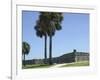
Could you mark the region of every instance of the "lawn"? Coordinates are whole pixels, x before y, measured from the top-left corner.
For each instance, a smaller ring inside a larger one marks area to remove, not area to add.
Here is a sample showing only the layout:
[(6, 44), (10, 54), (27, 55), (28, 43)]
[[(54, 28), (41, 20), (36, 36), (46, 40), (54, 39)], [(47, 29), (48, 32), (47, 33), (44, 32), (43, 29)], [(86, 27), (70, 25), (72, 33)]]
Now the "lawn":
[(78, 62), (75, 62), (67, 64), (66, 64), (60, 67), (72, 67), (79, 66), (77, 67), (82, 66), (89, 66), (89, 61), (82, 61)]
[(22, 67), (23, 69), (36, 68), (47, 68), (51, 66), (52, 65), (46, 64), (33, 64), (31, 65), (26, 65)]
[[(62, 66), (59, 66), (60, 68), (65, 67), (76, 67), (85, 66), (89, 66), (89, 61), (80, 61), (78, 62), (66, 63)], [(33, 64), (31, 65), (26, 65), (21, 67), (24, 69), (37, 68), (49, 68), (55, 65), (43, 64)], [(58, 65), (57, 63), (56, 65)]]

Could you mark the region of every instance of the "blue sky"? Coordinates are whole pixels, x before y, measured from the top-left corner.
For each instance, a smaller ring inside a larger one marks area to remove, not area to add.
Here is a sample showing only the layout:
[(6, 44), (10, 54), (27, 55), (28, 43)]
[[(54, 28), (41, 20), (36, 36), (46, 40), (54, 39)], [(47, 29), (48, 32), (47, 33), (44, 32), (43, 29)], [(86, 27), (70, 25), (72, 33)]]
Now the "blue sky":
[[(59, 56), (66, 53), (71, 52), (72, 52), (74, 48), (75, 49), (80, 52), (89, 52), (89, 14), (83, 13), (63, 13), (63, 16), (64, 18), (61, 25), (62, 25), (62, 30), (56, 32), (55, 36), (53, 38), (53, 51), (52, 53), (54, 57), (57, 56)], [(26, 59), (32, 59), (36, 58), (34, 59), (44, 58), (44, 37), (42, 38), (37, 37), (35, 32), (34, 27), (36, 24), (36, 20), (38, 20), (38, 18), (39, 12), (29, 11), (22, 11), (22, 22), (23, 26), (22, 24), (23, 30), (22, 34), (23, 38), (23, 41), (25, 41), (29, 43), (31, 47), (29, 55), (26, 56)], [(49, 38), (48, 41), (49, 43)], [(49, 49), (48, 52), (49, 54)]]

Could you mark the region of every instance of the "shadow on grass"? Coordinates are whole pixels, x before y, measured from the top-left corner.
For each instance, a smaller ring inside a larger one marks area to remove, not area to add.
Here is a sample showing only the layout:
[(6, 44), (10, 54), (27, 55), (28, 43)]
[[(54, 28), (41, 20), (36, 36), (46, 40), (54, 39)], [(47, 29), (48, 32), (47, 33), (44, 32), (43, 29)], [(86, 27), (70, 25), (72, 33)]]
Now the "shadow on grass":
[(52, 65), (46, 64), (33, 64), (31, 65), (26, 65), (22, 67), (22, 69), (26, 69), (33, 68), (48, 68)]

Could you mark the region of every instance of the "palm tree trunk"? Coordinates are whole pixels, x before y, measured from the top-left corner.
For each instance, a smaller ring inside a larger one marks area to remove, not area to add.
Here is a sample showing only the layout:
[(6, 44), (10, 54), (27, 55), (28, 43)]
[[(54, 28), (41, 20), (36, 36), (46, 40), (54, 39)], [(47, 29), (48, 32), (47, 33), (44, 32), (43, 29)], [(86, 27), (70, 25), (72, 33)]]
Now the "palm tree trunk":
[(24, 67), (25, 65), (25, 53), (24, 55)]
[(49, 38), (50, 42), (49, 40), (49, 64), (52, 65), (52, 36), (50, 34)]
[(44, 54), (44, 59), (45, 57), (44, 62), (46, 65), (47, 61), (47, 35), (43, 36), (45, 37), (45, 43)]

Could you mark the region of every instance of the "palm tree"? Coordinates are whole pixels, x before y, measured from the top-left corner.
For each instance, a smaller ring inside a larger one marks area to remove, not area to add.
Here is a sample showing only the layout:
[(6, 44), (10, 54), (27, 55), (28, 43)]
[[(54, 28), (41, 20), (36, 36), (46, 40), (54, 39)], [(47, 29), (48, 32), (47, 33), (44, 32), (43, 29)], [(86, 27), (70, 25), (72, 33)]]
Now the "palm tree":
[(26, 42), (22, 42), (22, 54), (24, 57), (24, 67), (25, 65), (25, 55), (28, 55), (30, 51), (30, 45)]
[(49, 21), (48, 25), (49, 23), (48, 27), (49, 26), (48, 30), (49, 42), (49, 63), (51, 66), (52, 62), (52, 38), (55, 34), (56, 30), (61, 30), (62, 29), (61, 24), (61, 23), (63, 19), (62, 13), (55, 13), (51, 12), (53, 13), (49, 13), (48, 17), (49, 15)]
[(45, 23), (44, 17), (40, 12), (39, 21), (38, 19), (35, 27), (36, 33), (36, 35), (41, 38), (44, 36), (44, 46), (45, 44), (44, 49), (44, 62), (46, 65), (47, 61), (47, 34), (46, 29), (47, 31)]
[(40, 12), (39, 20), (37, 21), (37, 25), (35, 26), (36, 34), (40, 37), (44, 36), (45, 38), (45, 61), (47, 57), (46, 58), (47, 54), (46, 50), (47, 51), (46, 49), (48, 48), (46, 48), (47, 46), (46, 47), (47, 43), (47, 36), (49, 36), (49, 64), (52, 64), (52, 36), (54, 36), (56, 31), (57, 30), (61, 30), (61, 22), (63, 19), (62, 13), (47, 12), (46, 12)]

